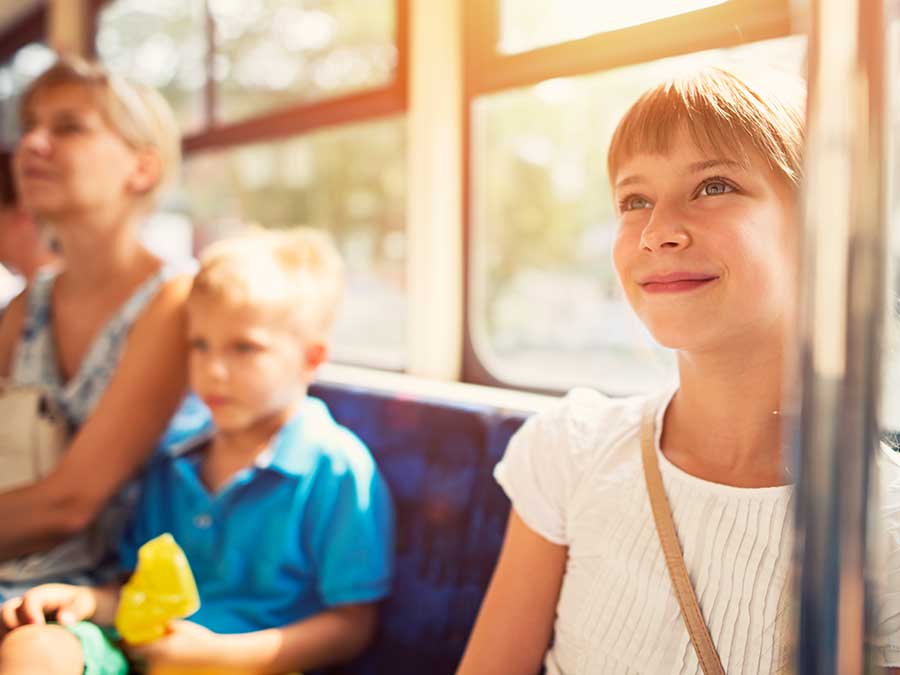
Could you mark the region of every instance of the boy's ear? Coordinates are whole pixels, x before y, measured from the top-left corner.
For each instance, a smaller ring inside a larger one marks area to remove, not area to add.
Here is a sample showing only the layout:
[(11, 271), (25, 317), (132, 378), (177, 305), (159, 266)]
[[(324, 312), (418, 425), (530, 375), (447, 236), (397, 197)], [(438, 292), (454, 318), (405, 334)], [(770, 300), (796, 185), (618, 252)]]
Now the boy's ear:
[(325, 362), (328, 356), (328, 347), (326, 343), (317, 341), (307, 344), (304, 351), (305, 368), (308, 372), (316, 369)]

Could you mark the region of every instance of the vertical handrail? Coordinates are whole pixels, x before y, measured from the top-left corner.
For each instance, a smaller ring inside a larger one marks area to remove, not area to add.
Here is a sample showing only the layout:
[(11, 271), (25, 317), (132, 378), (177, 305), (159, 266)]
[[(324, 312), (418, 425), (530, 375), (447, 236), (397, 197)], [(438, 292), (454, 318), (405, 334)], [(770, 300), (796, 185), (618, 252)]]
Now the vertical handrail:
[(866, 553), (870, 467), (878, 442), (877, 420), (883, 305), (885, 238), (884, 0), (814, 0), (810, 25), (809, 86), (800, 297), (799, 369), (803, 380), (798, 399), (802, 408), (791, 431), (797, 468), (797, 553), (795, 557), (795, 596), (798, 603), (795, 666), (797, 674), (855, 675), (866, 672), (869, 661), (865, 644), (870, 609)]

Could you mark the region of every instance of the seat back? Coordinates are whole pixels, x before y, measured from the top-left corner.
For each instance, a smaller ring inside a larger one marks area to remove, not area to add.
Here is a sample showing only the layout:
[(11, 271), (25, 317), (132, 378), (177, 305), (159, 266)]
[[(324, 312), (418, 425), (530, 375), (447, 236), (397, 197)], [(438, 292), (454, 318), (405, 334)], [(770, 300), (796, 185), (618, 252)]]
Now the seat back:
[(348, 675), (442, 675), (456, 670), (498, 556), (509, 511), (509, 501), (491, 475), (509, 440), (528, 414), (489, 406), (407, 398), (350, 386), (316, 384), (309, 393), (325, 401), (336, 420), (356, 433), (369, 447), (393, 494), (397, 518), (396, 578), (392, 594), (383, 604), (377, 637), (370, 649), (353, 663), (327, 672)]

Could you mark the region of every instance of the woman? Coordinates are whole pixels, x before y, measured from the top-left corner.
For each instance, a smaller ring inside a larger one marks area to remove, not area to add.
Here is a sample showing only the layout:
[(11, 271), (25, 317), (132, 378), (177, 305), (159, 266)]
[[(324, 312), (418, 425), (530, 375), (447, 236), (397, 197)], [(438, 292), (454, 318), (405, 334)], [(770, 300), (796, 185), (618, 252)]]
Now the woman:
[(102, 581), (109, 571), (109, 557), (129, 500), (122, 489), (141, 470), (185, 393), (186, 356), (184, 303), (191, 278), (151, 254), (138, 240), (138, 226), (154, 206), (157, 195), (175, 173), (179, 158), (178, 132), (169, 108), (156, 92), (137, 88), (81, 61), (65, 59), (40, 76), (24, 93), (21, 108), (23, 134), (13, 157), (23, 208), (52, 232), (62, 259), (61, 270), (38, 274), (28, 289), (11, 303), (0, 324), (0, 377), (45, 387), (63, 411), (74, 433), (58, 465), (44, 480), (0, 495), (0, 597), (18, 595), (22, 589), (45, 580)]
[[(648, 464), (659, 464), (691, 583), (725, 673), (776, 673), (786, 665), (791, 542), (792, 489), (781, 452), (779, 410), (785, 366), (786, 336), (792, 321), (798, 188), (801, 176), (802, 104), (719, 69), (661, 84), (647, 93), (632, 107), (615, 132), (609, 152), (609, 175), (618, 206), (619, 227), (613, 253), (615, 267), (629, 303), (659, 343), (677, 351), (678, 389), (618, 401), (589, 390), (574, 390), (556, 409), (531, 419), (512, 441), (495, 474), (514, 504), (503, 549), (459, 672), (466, 675), (535, 673), (544, 661), (548, 674), (701, 673), (701, 668), (682, 617), (656, 531), (644, 479), (640, 427), (645, 427)], [(900, 666), (900, 629), (883, 624), (883, 666)], [(900, 470), (886, 457), (884, 497), (893, 505), (900, 503)], [(887, 617), (899, 611), (895, 592), (888, 596)]]

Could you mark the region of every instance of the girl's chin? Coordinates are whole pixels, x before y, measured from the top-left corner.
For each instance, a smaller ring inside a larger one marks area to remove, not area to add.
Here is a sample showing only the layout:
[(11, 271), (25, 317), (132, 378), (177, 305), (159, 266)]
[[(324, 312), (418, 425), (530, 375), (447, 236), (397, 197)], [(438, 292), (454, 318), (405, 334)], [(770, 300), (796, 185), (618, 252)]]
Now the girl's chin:
[(711, 345), (722, 341), (715, 338), (714, 331), (709, 331), (709, 326), (705, 326), (702, 332), (697, 330), (697, 326), (703, 326), (702, 322), (691, 325), (679, 322), (679, 325), (648, 326), (649, 331), (656, 342), (664, 348), (679, 351), (704, 351)]

